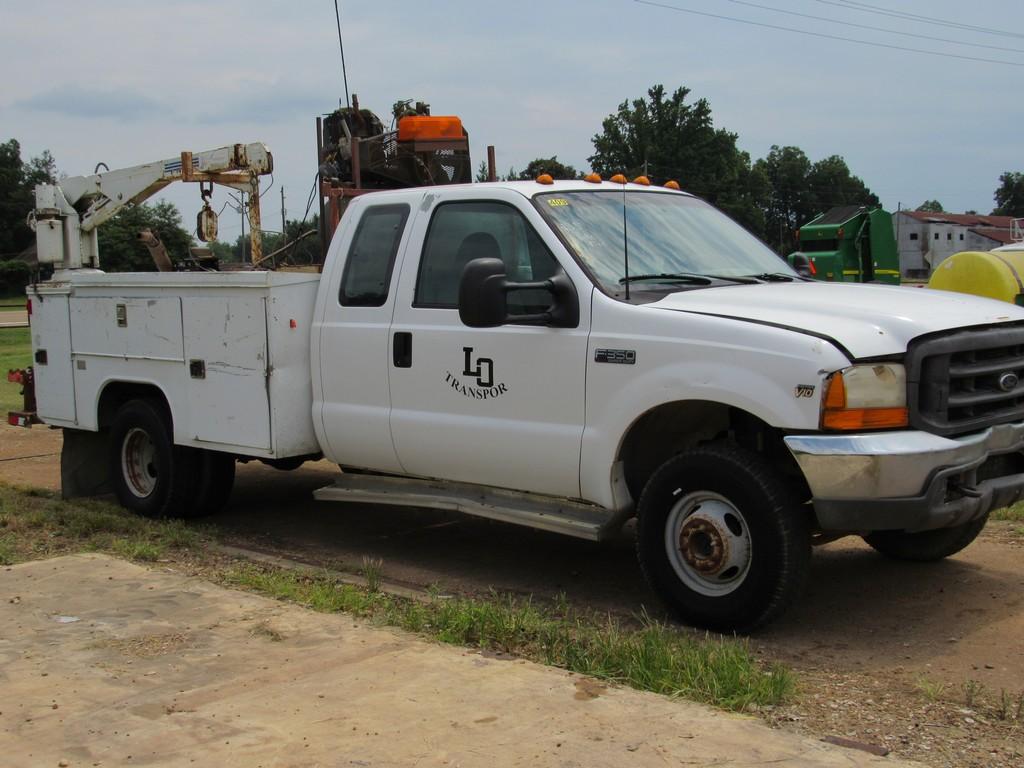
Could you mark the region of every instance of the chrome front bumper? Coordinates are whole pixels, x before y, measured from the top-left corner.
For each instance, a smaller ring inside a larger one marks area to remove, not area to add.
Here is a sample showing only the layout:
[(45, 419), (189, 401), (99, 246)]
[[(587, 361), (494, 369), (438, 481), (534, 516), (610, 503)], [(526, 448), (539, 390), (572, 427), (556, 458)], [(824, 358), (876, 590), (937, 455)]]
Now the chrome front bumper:
[(951, 439), (920, 431), (887, 432), (847, 435), (790, 435), (783, 439), (798, 463), (809, 486), (818, 520), (823, 530), (923, 530), (958, 525), (980, 517), (991, 510), (1014, 503), (1024, 495), (1024, 462), (1008, 462), (1005, 475), (995, 464), (985, 464), (995, 457), (1024, 451), (1024, 422), (993, 426), (977, 433)]

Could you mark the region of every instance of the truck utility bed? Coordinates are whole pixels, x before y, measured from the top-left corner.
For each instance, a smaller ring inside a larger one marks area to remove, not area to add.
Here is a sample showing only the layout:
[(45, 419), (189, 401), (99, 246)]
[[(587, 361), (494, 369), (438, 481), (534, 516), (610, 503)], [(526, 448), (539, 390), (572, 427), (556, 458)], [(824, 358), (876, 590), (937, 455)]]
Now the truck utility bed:
[(39, 416), (49, 424), (97, 431), (104, 416), (102, 399), (107, 386), (126, 387), (126, 382), (159, 387), (174, 413), (174, 442), (264, 458), (282, 458), (319, 453), (312, 422), (310, 367), (310, 330), (319, 279), (319, 274), (267, 272), (147, 273), (111, 273), (75, 271), (68, 280), (29, 288)]

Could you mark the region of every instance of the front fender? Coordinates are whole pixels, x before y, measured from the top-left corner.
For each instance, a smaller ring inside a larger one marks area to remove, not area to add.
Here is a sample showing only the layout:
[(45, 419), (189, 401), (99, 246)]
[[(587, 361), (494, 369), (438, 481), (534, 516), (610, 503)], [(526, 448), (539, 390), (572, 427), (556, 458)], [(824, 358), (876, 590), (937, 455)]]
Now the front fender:
[[(597, 316), (603, 313), (595, 307), (595, 324), (588, 357), (586, 426), (583, 434), (581, 462), (581, 490), (583, 498), (605, 506), (615, 506), (611, 473), (624, 437), (636, 420), (658, 406), (683, 401), (706, 401), (740, 409), (777, 428), (789, 430), (818, 430), (822, 384), (828, 374), (849, 364), (847, 357), (825, 340), (783, 329), (724, 318), (678, 314), (617, 303), (608, 313), (609, 321), (598, 323)], [(619, 365), (597, 362), (599, 349), (630, 349), (635, 352), (633, 365)], [(601, 332), (607, 327), (631, 329), (629, 334)], [(678, 335), (666, 336), (666, 330), (676, 331)]]

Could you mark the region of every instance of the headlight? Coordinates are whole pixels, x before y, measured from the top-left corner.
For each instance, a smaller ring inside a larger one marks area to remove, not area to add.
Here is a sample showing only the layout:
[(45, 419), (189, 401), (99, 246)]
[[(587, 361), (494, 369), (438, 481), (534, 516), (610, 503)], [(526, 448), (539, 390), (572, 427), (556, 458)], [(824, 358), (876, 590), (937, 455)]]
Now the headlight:
[(821, 423), (822, 429), (839, 430), (850, 430), (904, 427), (908, 425), (908, 413), (906, 405), (906, 373), (903, 364), (887, 363), (855, 365), (834, 373), (827, 379), (822, 411)]

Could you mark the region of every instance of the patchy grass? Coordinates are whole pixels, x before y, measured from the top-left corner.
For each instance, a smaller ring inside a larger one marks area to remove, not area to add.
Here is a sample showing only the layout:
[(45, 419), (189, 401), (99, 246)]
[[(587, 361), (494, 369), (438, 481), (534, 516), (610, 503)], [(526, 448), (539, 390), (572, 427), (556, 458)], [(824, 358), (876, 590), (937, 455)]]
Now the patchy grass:
[(443, 642), (523, 657), (640, 689), (701, 701), (735, 711), (779, 703), (792, 697), (796, 683), (792, 673), (777, 664), (766, 668), (755, 660), (746, 643), (738, 640), (700, 636), (644, 618), (639, 627), (629, 627), (614, 619), (567, 609), (560, 611), (545, 609), (528, 599), (492, 594), (488, 599), (433, 597), (424, 602), (412, 601), (342, 583), (326, 573), (319, 577), (253, 564), (235, 565), (219, 574), (224, 583), (300, 604), (321, 612), (344, 612), (414, 632)]
[(0, 297), (0, 311), (11, 310), (25, 309), (27, 299), (25, 295), (20, 296), (4, 297)]
[(9, 410), (21, 410), (23, 403), (20, 385), (14, 384), (7, 381), (7, 370), (15, 368), (24, 368), (31, 364), (30, 328), (0, 328), (0, 414), (6, 422), (6, 415)]
[(203, 539), (202, 533), (177, 521), (156, 521), (140, 518), (112, 504), (94, 500), (78, 500), (72, 503), (62, 502), (57, 493), (37, 490), (20, 490), (0, 483), (0, 565), (82, 551), (102, 551), (137, 561), (152, 562), (175, 550), (195, 549)]
[(991, 513), (991, 520), (997, 520), (1024, 523), (1024, 502), (1020, 502), (1010, 507), (996, 510)]
[(942, 698), (948, 687), (946, 683), (935, 681), (929, 678), (922, 676), (916, 681), (915, 686), (929, 702), (934, 702), (938, 701)]
[[(0, 564), (85, 551), (102, 551), (144, 563), (162, 560), (185, 562), (216, 582), (299, 604), (324, 613), (346, 612), (381, 625), (394, 626), (440, 642), (517, 656), (661, 694), (688, 698), (736, 711), (777, 704), (793, 697), (795, 676), (783, 666), (761, 664), (742, 640), (700, 635), (642, 617), (634, 624), (573, 608), (563, 599), (547, 607), (527, 599), (494, 593), (480, 598), (447, 598), (433, 591), (421, 601), (394, 596), (380, 590), (382, 562), (363, 563), (369, 588), (349, 585), (330, 573), (304, 573), (268, 565), (226, 559), (211, 548), (207, 531), (178, 521), (146, 520), (105, 502), (90, 500), (62, 501), (52, 492), (16, 489), (0, 483)], [(280, 641), (284, 637), (270, 626), (253, 631), (270, 641)]]

